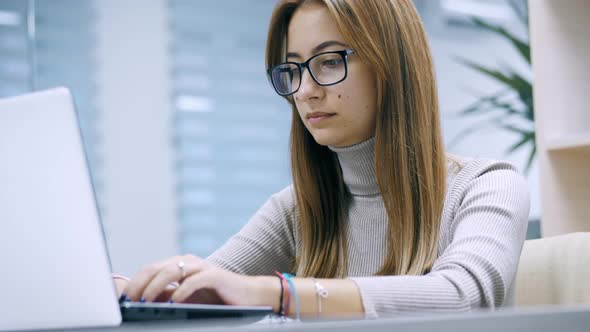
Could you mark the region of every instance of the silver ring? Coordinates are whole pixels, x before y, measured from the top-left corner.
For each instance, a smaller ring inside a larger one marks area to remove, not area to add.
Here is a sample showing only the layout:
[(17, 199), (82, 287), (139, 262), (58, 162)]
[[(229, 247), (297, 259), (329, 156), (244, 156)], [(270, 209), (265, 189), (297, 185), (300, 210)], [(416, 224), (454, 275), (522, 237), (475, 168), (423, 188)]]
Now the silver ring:
[(185, 265), (184, 261), (179, 261), (177, 264), (177, 265), (181, 272), (181, 280), (185, 278), (186, 276)]

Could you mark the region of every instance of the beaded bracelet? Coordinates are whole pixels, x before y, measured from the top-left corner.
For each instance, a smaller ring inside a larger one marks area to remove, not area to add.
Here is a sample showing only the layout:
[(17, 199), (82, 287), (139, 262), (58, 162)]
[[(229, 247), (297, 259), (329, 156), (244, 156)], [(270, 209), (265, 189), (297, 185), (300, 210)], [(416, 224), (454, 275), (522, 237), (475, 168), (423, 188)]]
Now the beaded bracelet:
[(289, 315), (290, 303), (290, 295), (289, 284), (285, 277), (279, 272), (275, 270), (275, 274), (281, 279), (281, 287), (282, 291), (281, 298), (284, 298), (283, 303), (281, 304), (283, 307), (283, 312), (282, 316), (287, 316)]
[(284, 276), (288, 283), (290, 287), (290, 294), (291, 292), (294, 294), (296, 309), (296, 318), (299, 322), (300, 320), (300, 308), (298, 295), (295, 286), (294, 282), (292, 281), (292, 277), (294, 277), (294, 276), (288, 273), (283, 273), (282, 275)]
[(284, 308), (283, 303), (284, 299), (284, 293), (283, 278), (279, 275), (276, 276), (279, 278), (281, 289), (279, 306), (278, 313), (280, 316), (284, 316)]

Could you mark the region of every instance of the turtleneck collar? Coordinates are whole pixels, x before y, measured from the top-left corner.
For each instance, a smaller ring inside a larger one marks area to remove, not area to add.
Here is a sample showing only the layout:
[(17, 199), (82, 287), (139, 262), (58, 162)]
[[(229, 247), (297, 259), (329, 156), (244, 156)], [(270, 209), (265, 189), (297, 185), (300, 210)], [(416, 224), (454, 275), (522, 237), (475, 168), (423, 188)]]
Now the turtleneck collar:
[(342, 169), (343, 179), (351, 194), (358, 196), (374, 195), (380, 193), (376, 177), (374, 166), (374, 147), (375, 141), (373, 137), (363, 142), (347, 147), (337, 147), (329, 146), (330, 150), (334, 151), (337, 155)]

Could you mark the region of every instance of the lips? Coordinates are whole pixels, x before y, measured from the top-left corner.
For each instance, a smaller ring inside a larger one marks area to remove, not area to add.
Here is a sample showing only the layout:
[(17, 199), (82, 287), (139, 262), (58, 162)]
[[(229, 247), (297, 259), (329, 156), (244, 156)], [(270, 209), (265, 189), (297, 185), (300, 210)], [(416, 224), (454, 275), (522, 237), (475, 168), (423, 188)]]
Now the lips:
[(306, 116), (307, 119), (321, 118), (331, 116), (337, 114), (335, 113), (315, 112), (311, 112), (313, 113), (308, 113)]

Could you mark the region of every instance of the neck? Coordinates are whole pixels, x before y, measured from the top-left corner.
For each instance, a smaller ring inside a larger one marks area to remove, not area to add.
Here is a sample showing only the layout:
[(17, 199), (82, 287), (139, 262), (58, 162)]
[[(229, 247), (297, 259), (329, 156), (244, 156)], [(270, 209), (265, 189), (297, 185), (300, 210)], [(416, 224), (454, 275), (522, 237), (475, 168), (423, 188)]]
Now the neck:
[(342, 169), (343, 179), (350, 193), (356, 196), (365, 196), (378, 194), (380, 193), (375, 172), (374, 159), (374, 137), (363, 142), (347, 147), (335, 147), (329, 146), (330, 150), (334, 151), (337, 155)]

